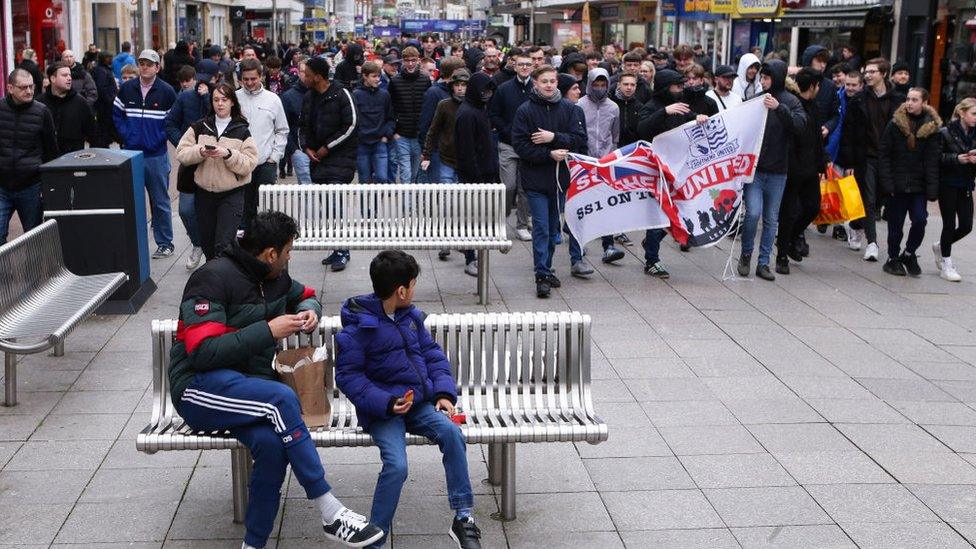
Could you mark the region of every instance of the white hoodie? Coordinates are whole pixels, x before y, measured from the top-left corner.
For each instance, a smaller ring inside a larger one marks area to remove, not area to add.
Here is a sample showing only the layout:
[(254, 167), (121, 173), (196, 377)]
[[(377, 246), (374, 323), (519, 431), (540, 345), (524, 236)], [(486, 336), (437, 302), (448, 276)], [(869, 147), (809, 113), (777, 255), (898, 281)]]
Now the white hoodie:
[(236, 93), (243, 115), (247, 119), (250, 133), (255, 142), (258, 152), (258, 166), (270, 160), (274, 162), (280, 161), (284, 154), (289, 132), (289, 128), (286, 115), (281, 102), (278, 96), (262, 87), (256, 92), (250, 92), (242, 87)]
[(761, 63), (758, 57), (751, 53), (746, 53), (740, 59), (737, 71), (738, 76), (733, 84), (732, 93), (742, 97), (743, 100), (747, 100), (759, 95), (762, 91), (759, 73), (758, 70), (753, 81), (749, 82), (746, 77), (747, 70), (750, 66)]

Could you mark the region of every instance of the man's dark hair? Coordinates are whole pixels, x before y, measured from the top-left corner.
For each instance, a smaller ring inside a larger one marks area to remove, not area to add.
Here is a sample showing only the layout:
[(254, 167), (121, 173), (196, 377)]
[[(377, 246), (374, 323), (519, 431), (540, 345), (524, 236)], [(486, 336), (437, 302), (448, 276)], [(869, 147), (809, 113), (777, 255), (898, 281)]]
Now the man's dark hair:
[(630, 51), (623, 56), (623, 62), (627, 63), (630, 62), (632, 63), (635, 62), (639, 63), (643, 61), (643, 56), (638, 52), (634, 51)]
[(71, 69), (72, 65), (64, 61), (60, 61), (55, 63), (50, 64), (45, 71), (48, 78), (52, 77), (59, 69), (64, 68)]
[(278, 57), (273, 55), (267, 58), (265, 63), (268, 68), (281, 68), (282, 64), (282, 60)]
[(293, 218), (282, 212), (276, 211), (264, 211), (257, 214), (252, 220), (243, 237), (239, 241), (242, 248), (254, 256), (258, 255), (270, 246), (280, 253), (288, 243), (298, 236), (299, 232), (297, 223)]
[(588, 60), (602, 60), (602, 55), (599, 53), (595, 51), (590, 51), (585, 54), (585, 59)]
[(124, 52), (128, 52), (131, 50), (131, 46), (130, 42), (126, 41), (121, 44), (121, 51)]
[(380, 299), (386, 299), (392, 296), (399, 286), (409, 287), (411, 281), (419, 277), (420, 268), (414, 257), (400, 250), (385, 250), (376, 255), (371, 262), (369, 270), (374, 292)]
[(329, 67), (328, 63), (324, 58), (316, 56), (308, 60), (306, 64), (306, 70), (318, 75), (325, 79), (329, 79)]
[(508, 51), (506, 56), (509, 58), (524, 57), (529, 57), (528, 52), (522, 49), (517, 47), (513, 47)]
[(842, 73), (846, 75), (850, 70), (850, 66), (845, 62), (835, 63), (830, 69), (829, 72), (831, 76), (833, 76)]
[(177, 72), (177, 81), (181, 83), (189, 81), (194, 80), (196, 76), (196, 72), (193, 66), (189, 65), (183, 65)]
[(805, 67), (798, 71), (794, 77), (796, 83), (801, 92), (806, 92), (812, 87), (819, 84), (822, 79), (821, 73), (809, 67)]
[(618, 81), (618, 82), (623, 80), (622, 79), (626, 77), (630, 77), (635, 79), (635, 81), (639, 79), (639, 76), (633, 72), (628, 71), (624, 71), (619, 74)]
[(7, 78), (7, 82), (11, 84), (15, 83), (19, 78), (31, 81), (29, 83), (33, 84), (33, 78), (30, 72), (24, 69), (20, 68), (14, 68), (9, 74)]
[(256, 59), (246, 59), (241, 62), (241, 74), (248, 71), (257, 71), (259, 75), (263, 74), (263, 67), (260, 61)]
[(881, 57), (877, 57), (869, 60), (864, 64), (865, 69), (869, 65), (875, 65), (880, 73), (885, 77), (889, 76), (891, 70), (891, 66), (887, 59)]
[(846, 72), (846, 76), (851, 77), (857, 77), (861, 84), (865, 82), (863, 73), (857, 69), (851, 69)]
[(381, 66), (377, 63), (372, 61), (368, 61), (363, 64), (361, 73), (363, 77), (373, 74), (381, 74)]

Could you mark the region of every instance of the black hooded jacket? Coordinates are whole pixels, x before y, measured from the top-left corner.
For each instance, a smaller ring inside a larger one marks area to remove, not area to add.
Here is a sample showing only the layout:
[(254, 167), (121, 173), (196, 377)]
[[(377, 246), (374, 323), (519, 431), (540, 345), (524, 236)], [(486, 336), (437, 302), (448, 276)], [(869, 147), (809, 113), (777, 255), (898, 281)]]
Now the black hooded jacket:
[[(697, 98), (694, 105), (686, 101), (683, 95), (677, 98), (672, 95), (669, 90), (670, 85), (683, 82), (683, 77), (678, 73), (670, 69), (665, 69), (655, 73), (654, 92), (651, 100), (645, 104), (637, 126), (637, 135), (639, 139), (650, 141), (658, 135), (696, 119), (698, 114), (710, 115), (717, 113), (717, 107), (713, 101), (706, 97)], [(666, 107), (677, 102), (687, 102), (692, 111), (687, 114), (670, 114), (666, 113)]]
[[(830, 132), (834, 131), (840, 121), (839, 111), (840, 107), (838, 92), (837, 87), (831, 79), (824, 75), (820, 84), (820, 89), (815, 99), (817, 105), (821, 126), (827, 127)], [(810, 67), (813, 59), (817, 55), (822, 51), (827, 51), (825, 47), (820, 45), (811, 45), (803, 51), (802, 60), (803, 67)]]
[[(569, 180), (568, 169), (551, 158), (550, 151), (558, 149), (566, 149), (574, 153), (587, 154), (587, 136), (584, 113), (578, 106), (563, 98), (554, 101), (543, 98), (533, 89), (528, 100), (519, 107), (512, 125), (512, 146), (519, 158), (518, 176), (525, 190), (541, 193), (554, 198), (557, 194), (556, 176), (563, 188), (567, 188)], [(552, 132), (556, 135), (551, 143), (533, 144), (530, 136), (540, 128)]]
[(817, 174), (826, 173), (827, 155), (825, 154), (824, 141), (822, 137), (819, 111), (816, 98), (808, 100), (798, 97), (807, 117), (806, 123), (802, 131), (797, 133), (790, 151), (788, 173), (790, 179), (803, 180), (816, 180)]
[(487, 110), (488, 103), (484, 99), (483, 95), (489, 91), (494, 93), (496, 86), (489, 76), (483, 73), (475, 73), (469, 80), (464, 100), (458, 108), (454, 132), (457, 176), (460, 183), (487, 183), (500, 181), (499, 172), (498, 156), (492, 133), (492, 125)]
[(785, 88), (787, 69), (786, 63), (780, 60), (770, 60), (762, 65), (761, 74), (769, 74), (772, 80), (771, 88), (765, 91), (778, 100), (779, 106), (767, 115), (762, 145), (757, 167), (758, 171), (773, 174), (787, 174), (790, 152), (795, 136), (804, 130), (806, 123), (806, 113), (798, 98)]
[(942, 140), (940, 133), (942, 122), (934, 108), (925, 105), (920, 115), (916, 116), (910, 115), (907, 110), (907, 105), (903, 104), (895, 112), (882, 137), (879, 152), (878, 170), (879, 176), (879, 194), (884, 195), (907, 193), (924, 194), (928, 200), (935, 200), (938, 196)]
[(189, 52), (189, 47), (187, 43), (181, 40), (177, 43), (175, 48), (165, 53), (163, 57), (163, 69), (162, 74), (163, 80), (170, 84), (176, 90), (180, 90), (180, 84), (177, 77), (178, 70), (185, 65), (195, 66), (195, 60)]
[(302, 125), (299, 135), (299, 145), (302, 150), (309, 149), (315, 151), (324, 146), (328, 149), (328, 154), (318, 162), (313, 160), (310, 165), (311, 177), (314, 183), (350, 183), (355, 175), (358, 143), (357, 126), (358, 116), (354, 100), (349, 90), (340, 85), (333, 84), (322, 94), (310, 89), (303, 99), (301, 119)]
[(334, 82), (338, 83), (350, 90), (356, 88), (361, 76), (357, 68), (363, 64), (364, 60), (363, 48), (358, 44), (352, 42), (348, 47), (343, 61), (339, 63), (335, 70), (334, 77)]
[(85, 99), (73, 89), (69, 89), (64, 97), (55, 96), (49, 88), (45, 93), (39, 96), (36, 100), (45, 104), (51, 112), (54, 122), (59, 150), (61, 154), (85, 149), (85, 141), (95, 133), (95, 120), (91, 108)]
[(615, 91), (610, 95), (610, 99), (614, 101), (618, 106), (620, 114), (620, 132), (617, 146), (622, 147), (635, 142), (639, 139), (638, 134), (638, 124), (644, 107), (643, 103), (639, 100), (636, 93), (629, 98), (625, 98), (619, 95)]
[(942, 185), (953, 187), (959, 187), (973, 190), (976, 177), (976, 164), (961, 164), (958, 159), (959, 155), (967, 153), (972, 150), (976, 149), (976, 130), (971, 129), (967, 133), (958, 119), (952, 121), (940, 130), (940, 135), (942, 142), (941, 167), (941, 179)]

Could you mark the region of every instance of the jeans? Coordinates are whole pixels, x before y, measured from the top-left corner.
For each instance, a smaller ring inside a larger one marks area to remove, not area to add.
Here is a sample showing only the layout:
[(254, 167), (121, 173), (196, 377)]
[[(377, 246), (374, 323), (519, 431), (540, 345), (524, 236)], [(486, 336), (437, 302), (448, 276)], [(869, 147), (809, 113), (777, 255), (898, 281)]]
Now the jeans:
[(439, 153), (435, 151), (431, 154), (430, 163), (427, 170), (421, 170), (418, 172), (416, 182), (421, 183), (440, 183), (440, 176), (442, 164)]
[(398, 149), (395, 141), (389, 140), (386, 144), (388, 155), (388, 168), (387, 173), (389, 182), (395, 183), (398, 173)]
[(245, 187), (240, 187), (229, 191), (213, 193), (199, 188), (196, 192), (195, 203), (202, 249), (206, 258), (210, 260), (220, 255), (223, 250), (231, 246), (235, 240), (237, 230), (241, 223), (244, 207)]
[(528, 205), (528, 200), (520, 182), (518, 174), (518, 166), (519, 158), (511, 145), (499, 141), (498, 147), (499, 155), (499, 171), (501, 182), (506, 186), (506, 218), (512, 209), (516, 209), (516, 229), (527, 229), (530, 215)]
[(417, 138), (401, 137), (395, 140), (400, 183), (416, 183), (420, 166), (421, 146)]
[(243, 217), (241, 221), (241, 228), (246, 230), (251, 220), (257, 214), (259, 198), (259, 189), (262, 184), (274, 185), (277, 179), (277, 163), (270, 162), (266, 162), (255, 167), (252, 173), (251, 180), (248, 184), (244, 186), (244, 202)]
[(201, 247), (201, 243), (195, 208), (195, 193), (186, 193), (180, 192), (178, 207), (180, 217), (193, 247)]
[(865, 217), (861, 219), (850, 221), (850, 227), (856, 230), (864, 230), (866, 239), (869, 244), (877, 242), (876, 221), (877, 203), (878, 159), (868, 159), (863, 168), (855, 168), (855, 174), (865, 213)]
[[(369, 426), (369, 433), (380, 450), (382, 466), (374, 492), (370, 521), (389, 535), (403, 485), (407, 479), (408, 467), (405, 440), (405, 432), (425, 437), (437, 443), (443, 456), (442, 461), (445, 472), (448, 498), (451, 509), (455, 510), (472, 508), (474, 504), (466, 456), (465, 442), (461, 431), (447, 416), (436, 410), (431, 402), (417, 402), (406, 415), (375, 421)], [(372, 547), (382, 546), (383, 539)]]
[(152, 212), (151, 223), (154, 240), (157, 246), (173, 247), (173, 235), (172, 214), (169, 193), (169, 181), (170, 165), (168, 154), (144, 158), (144, 183), (148, 194)]
[(302, 150), (296, 150), (293, 154), (291, 160), (295, 175), (299, 184), (311, 184), (312, 182), (310, 172), (310, 159)]
[(368, 144), (359, 143), (357, 154), (357, 170), (360, 183), (384, 183), (388, 182), (388, 150), (386, 144), (380, 141)]
[(786, 182), (786, 174), (775, 174), (757, 171), (752, 183), (745, 185), (744, 196), (746, 212), (741, 249), (742, 255), (751, 255), (755, 245), (755, 239), (760, 218), (762, 219), (762, 230), (759, 254), (757, 265), (764, 265), (768, 266), (778, 226), (779, 211)]
[(653, 265), (659, 261), (660, 245), (667, 233), (665, 229), (650, 229), (646, 231), (644, 241), (644, 253), (645, 265)]
[(779, 228), (777, 238), (777, 258), (786, 258), (790, 250), (803, 233), (805, 229), (818, 215), (820, 207), (820, 184), (818, 175), (814, 174), (806, 177), (788, 177), (781, 202), (779, 217)]
[(455, 168), (450, 166), (445, 163), (441, 162), (439, 172), (439, 177), (437, 182), (442, 183), (458, 183), (457, 174)]
[(900, 247), (903, 235), (903, 227), (906, 216), (910, 218), (911, 224), (904, 251), (908, 254), (914, 254), (922, 243), (927, 222), (926, 197), (924, 193), (898, 193), (887, 197), (885, 213), (888, 224), (888, 258), (897, 258), (900, 253)]
[(6, 243), (9, 229), (9, 222), (15, 210), (18, 214), (25, 233), (41, 223), (43, 215), (43, 209), (40, 183), (13, 192), (0, 186), (0, 245)]
[(243, 541), (254, 547), (264, 547), (275, 523), (281, 496), (280, 489), (285, 478), (288, 464), (310, 500), (323, 495), (332, 490), (325, 479), (325, 472), (313, 442), (301, 417), (300, 403), (294, 391), (284, 383), (252, 377), (226, 368), (197, 373), (176, 405), (178, 412), (193, 429), (203, 431), (228, 430), (249, 449), (254, 460), (249, 486), (249, 501), (245, 516), (246, 533)]
[(942, 257), (951, 257), (951, 247), (953, 243), (961, 239), (970, 233), (973, 227), (974, 207), (972, 192), (966, 188), (949, 186), (942, 184), (939, 190), (939, 207), (943, 224), (940, 240), (941, 252)]
[[(526, 191), (533, 225), (532, 232), (533, 259), (535, 275), (539, 278), (552, 275), (552, 260), (556, 245), (556, 238), (560, 232), (559, 201), (557, 196), (531, 191)], [(574, 237), (570, 235), (569, 249), (572, 265), (582, 260), (582, 250)]]

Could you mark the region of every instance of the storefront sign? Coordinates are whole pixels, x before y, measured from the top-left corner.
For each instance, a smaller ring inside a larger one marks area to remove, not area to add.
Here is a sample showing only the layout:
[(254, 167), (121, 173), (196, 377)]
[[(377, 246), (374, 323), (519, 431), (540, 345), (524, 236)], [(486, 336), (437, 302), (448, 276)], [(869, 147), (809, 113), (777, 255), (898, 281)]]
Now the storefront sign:
[(577, 23), (553, 22), (552, 26), (553, 36), (553, 45), (556, 49), (560, 49), (565, 45), (576, 45), (578, 46), (582, 44), (582, 25)]
[(735, 0), (735, 9), (736, 13), (744, 15), (771, 15), (776, 13), (779, 7), (779, 0)]
[(889, 6), (893, 4), (891, 0), (829, 0), (807, 0), (807, 6), (812, 9), (839, 8), (873, 7), (878, 6)]
[(733, 0), (712, 0), (710, 12), (714, 14), (731, 14), (733, 11)]
[(618, 4), (602, 4), (600, 8), (601, 19), (609, 19), (618, 17)]

